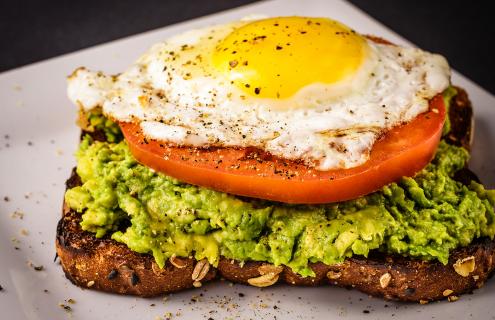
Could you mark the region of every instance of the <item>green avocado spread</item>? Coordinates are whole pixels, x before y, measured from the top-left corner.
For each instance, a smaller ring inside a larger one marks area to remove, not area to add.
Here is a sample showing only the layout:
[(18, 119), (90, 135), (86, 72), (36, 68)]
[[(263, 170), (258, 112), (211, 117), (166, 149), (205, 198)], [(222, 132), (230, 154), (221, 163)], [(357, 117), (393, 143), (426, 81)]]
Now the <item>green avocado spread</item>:
[[(252, 260), (287, 265), (302, 276), (315, 275), (308, 263), (315, 262), (334, 264), (354, 255), (366, 256), (373, 250), (427, 260), (436, 259), (445, 265), (452, 249), (468, 245), (476, 238), (483, 237), (493, 238), (495, 234), (495, 190), (485, 190), (483, 186), (475, 182), (465, 186), (451, 177), (464, 166), (470, 154), (464, 149), (441, 142), (435, 157), (430, 164), (413, 178), (405, 177), (399, 182), (385, 186), (379, 191), (351, 201), (321, 205), (292, 205), (260, 200), (250, 200), (184, 183), (143, 166), (134, 159), (125, 141), (120, 138), (110, 142), (97, 142), (85, 135), (77, 153), (77, 172), (83, 184), (68, 190), (65, 195), (66, 204), (82, 214), (81, 229), (95, 233), (96, 237), (107, 236), (126, 245), (133, 251), (152, 254), (161, 268), (172, 254), (184, 257), (193, 256), (197, 259), (207, 258), (210, 263), (217, 265), (220, 256), (241, 261)], [(113, 132), (115, 137), (120, 137), (119, 132)]]

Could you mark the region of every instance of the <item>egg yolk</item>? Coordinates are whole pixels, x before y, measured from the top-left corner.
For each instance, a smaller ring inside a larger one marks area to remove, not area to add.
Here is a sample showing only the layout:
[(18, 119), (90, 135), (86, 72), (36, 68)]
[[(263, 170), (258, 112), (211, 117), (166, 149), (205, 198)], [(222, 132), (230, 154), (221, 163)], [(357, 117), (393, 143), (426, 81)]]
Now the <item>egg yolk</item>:
[(325, 18), (287, 17), (281, 17), (254, 21), (236, 29), (221, 41), (215, 48), (212, 59), (214, 67), (223, 74), (234, 84), (248, 94), (255, 97), (281, 99), (290, 97), (306, 86), (314, 83), (333, 84), (352, 76), (362, 64), (368, 48), (367, 43), (362, 37), (352, 30), (338, 22)]

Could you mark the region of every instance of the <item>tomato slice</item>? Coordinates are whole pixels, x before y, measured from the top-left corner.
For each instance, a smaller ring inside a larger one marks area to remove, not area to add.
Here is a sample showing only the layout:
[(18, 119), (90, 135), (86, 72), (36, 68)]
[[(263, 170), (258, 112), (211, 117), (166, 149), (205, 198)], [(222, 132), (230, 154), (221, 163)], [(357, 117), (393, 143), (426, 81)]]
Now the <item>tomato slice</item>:
[(119, 123), (132, 153), (139, 162), (158, 171), (188, 183), (238, 195), (290, 203), (299, 203), (310, 204), (336, 202), (355, 198), (368, 194), (404, 176), (411, 176), (426, 166), (433, 157), (440, 139), (445, 116), (445, 107), (441, 96), (437, 96), (430, 101), (430, 110), (419, 115), (409, 123), (393, 128), (374, 144), (368, 162), (354, 168), (325, 171), (318, 171), (296, 161), (284, 160), (250, 148), (203, 148), (170, 146), (155, 140), (145, 139), (138, 123)]

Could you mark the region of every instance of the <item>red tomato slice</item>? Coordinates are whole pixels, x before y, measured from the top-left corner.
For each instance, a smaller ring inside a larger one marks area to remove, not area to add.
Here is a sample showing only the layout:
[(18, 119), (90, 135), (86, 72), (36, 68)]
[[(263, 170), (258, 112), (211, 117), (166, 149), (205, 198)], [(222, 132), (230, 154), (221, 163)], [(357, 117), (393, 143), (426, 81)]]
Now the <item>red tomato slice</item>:
[(430, 101), (429, 111), (419, 115), (409, 123), (393, 128), (374, 144), (368, 161), (359, 167), (326, 171), (318, 171), (296, 161), (290, 161), (274, 157), (255, 149), (247, 148), (203, 148), (171, 146), (157, 141), (148, 139), (143, 136), (139, 124), (133, 123), (119, 123), (132, 153), (139, 162), (151, 168), (185, 182), (232, 194), (290, 203), (317, 204), (348, 200), (368, 194), (404, 176), (412, 176), (430, 162), (438, 146), (445, 117), (445, 107), (440, 94)]

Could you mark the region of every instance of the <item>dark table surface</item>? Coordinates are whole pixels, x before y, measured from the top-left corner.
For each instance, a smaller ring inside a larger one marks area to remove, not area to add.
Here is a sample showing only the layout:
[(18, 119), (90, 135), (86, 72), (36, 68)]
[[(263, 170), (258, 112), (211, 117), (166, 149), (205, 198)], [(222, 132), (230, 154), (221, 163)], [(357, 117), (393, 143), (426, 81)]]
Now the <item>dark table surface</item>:
[[(0, 2), (0, 72), (30, 63), (123, 37), (253, 2), (253, 0), (183, 0), (179, 1), (151, 0), (142, 1), (132, 0), (38, 1), (17, 0)], [(451, 66), (495, 94), (495, 56), (491, 49), (495, 40), (495, 30), (492, 11), (481, 1), (441, 1), (353, 0), (349, 1), (398, 33), (424, 49), (442, 54), (447, 57)]]

